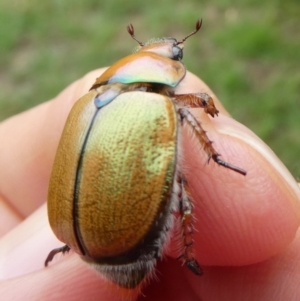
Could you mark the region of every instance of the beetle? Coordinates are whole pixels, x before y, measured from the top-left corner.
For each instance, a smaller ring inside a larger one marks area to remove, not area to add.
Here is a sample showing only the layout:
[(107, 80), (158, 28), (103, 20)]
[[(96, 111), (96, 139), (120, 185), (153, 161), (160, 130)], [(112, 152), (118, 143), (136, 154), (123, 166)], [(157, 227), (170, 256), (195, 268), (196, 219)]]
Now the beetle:
[(208, 155), (208, 160), (213, 159), (217, 164), (246, 176), (243, 169), (221, 160), (198, 120), (190, 113), (189, 108), (199, 107), (213, 117), (219, 115), (212, 98), (207, 93), (178, 94), (176, 88), (186, 75), (186, 69), (182, 62), (184, 41), (199, 31), (203, 21), (198, 20), (194, 31), (178, 42), (175, 38), (165, 38), (153, 40), (145, 44), (136, 39), (133, 25), (129, 25), (126, 30), (139, 45), (136, 52), (121, 59), (108, 68), (95, 82), (88, 93), (76, 102), (67, 119), (57, 151), (50, 179), (48, 197), (48, 215), (50, 225), (57, 238), (67, 244), (50, 252), (45, 262), (46, 267), (57, 253), (73, 250), (110, 280), (123, 287), (134, 288), (141, 284), (152, 272), (158, 258), (162, 257), (164, 248), (174, 221), (173, 210), (179, 210), (181, 221), (182, 252), (179, 257), (194, 274), (201, 275), (203, 271), (194, 256), (192, 230), (193, 232), (192, 200), (188, 190), (188, 184), (178, 164), (180, 126), (185, 123), (190, 127)]

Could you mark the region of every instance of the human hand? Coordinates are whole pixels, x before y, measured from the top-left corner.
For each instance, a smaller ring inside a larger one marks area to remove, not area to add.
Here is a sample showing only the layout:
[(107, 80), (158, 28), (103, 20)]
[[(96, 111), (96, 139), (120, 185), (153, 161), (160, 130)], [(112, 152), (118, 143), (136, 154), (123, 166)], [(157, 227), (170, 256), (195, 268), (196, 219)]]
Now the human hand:
[[(183, 137), (184, 169), (195, 204), (195, 254), (204, 271), (203, 277), (196, 277), (177, 260), (177, 239), (172, 240), (166, 259), (158, 262), (156, 275), (158, 279), (153, 279), (142, 291), (144, 295), (143, 300), (264, 300), (298, 300), (300, 296), (300, 254), (299, 211), (300, 190), (293, 178), (268, 147), (246, 128), (232, 119), (205, 84), (189, 73), (182, 83), (179, 93), (206, 92), (213, 96), (220, 115), (213, 119), (205, 114), (202, 109), (193, 109), (193, 114), (200, 120), (210, 139), (214, 141), (214, 146), (224, 160), (248, 171), (245, 177), (219, 166), (213, 162), (206, 164), (207, 156), (193, 137), (190, 130), (185, 127)], [(64, 245), (56, 240), (48, 224), (45, 202), (50, 174), (57, 146), (67, 115), (75, 101), (87, 91), (101, 71), (97, 70), (71, 85), (53, 100), (7, 120), (0, 124), (1, 147), (0, 152), (0, 232), (5, 235), (0, 240), (0, 296), (4, 300), (117, 300), (132, 295), (132, 299), (136, 299), (137, 290), (131, 293), (107, 282), (91, 269), (74, 253), (63, 256), (58, 255), (48, 268), (43, 268), (44, 260), (52, 249)]]

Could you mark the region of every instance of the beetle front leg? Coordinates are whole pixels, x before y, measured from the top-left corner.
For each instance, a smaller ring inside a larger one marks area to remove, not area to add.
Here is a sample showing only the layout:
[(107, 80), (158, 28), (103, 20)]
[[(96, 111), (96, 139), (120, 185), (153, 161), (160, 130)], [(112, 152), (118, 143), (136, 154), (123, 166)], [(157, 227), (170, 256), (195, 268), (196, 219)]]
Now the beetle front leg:
[(194, 246), (193, 233), (193, 223), (192, 208), (193, 210), (192, 201), (188, 188), (187, 182), (183, 175), (179, 171), (177, 174), (177, 181), (179, 186), (180, 192), (180, 196), (179, 205), (181, 220), (182, 234), (183, 254), (179, 255), (178, 259), (182, 259), (184, 263), (194, 274), (202, 276), (203, 272), (200, 266), (194, 256), (194, 249), (193, 244)]
[(46, 268), (48, 266), (49, 262), (51, 262), (56, 254), (60, 253), (64, 253), (63, 254), (70, 251), (70, 247), (67, 245), (62, 246), (64, 247), (57, 248), (52, 250), (48, 255), (46, 259), (44, 264)]
[(191, 94), (180, 94), (174, 95), (172, 99), (175, 105), (182, 107), (191, 108), (204, 108), (204, 111), (208, 114), (209, 114), (213, 117), (219, 113), (214, 104), (214, 102), (212, 98), (209, 94), (205, 93), (195, 93)]
[(184, 108), (178, 108), (178, 111), (182, 121), (182, 123), (185, 119), (186, 121), (192, 128), (196, 136), (200, 142), (203, 146), (204, 150), (208, 155), (208, 162), (212, 159), (218, 164), (222, 166), (230, 169), (243, 175), (246, 175), (246, 171), (238, 167), (224, 161), (219, 158), (220, 154), (217, 153), (217, 152), (212, 145), (212, 141), (209, 139), (201, 125), (198, 121), (191, 113), (188, 109)]

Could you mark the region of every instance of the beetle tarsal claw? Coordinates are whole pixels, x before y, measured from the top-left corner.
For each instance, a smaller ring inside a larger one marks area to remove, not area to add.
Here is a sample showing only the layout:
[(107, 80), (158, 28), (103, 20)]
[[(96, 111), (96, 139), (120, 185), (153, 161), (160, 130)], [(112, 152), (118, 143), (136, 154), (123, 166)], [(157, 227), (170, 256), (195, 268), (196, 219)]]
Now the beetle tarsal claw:
[(212, 156), (212, 159), (218, 164), (224, 167), (232, 170), (241, 174), (245, 176), (247, 173), (246, 171), (241, 168), (238, 167), (234, 165), (224, 161), (219, 158), (220, 155), (218, 153), (216, 156)]
[(185, 265), (195, 274), (199, 276), (202, 276), (203, 275), (203, 271), (202, 268), (201, 268), (196, 260), (189, 260), (185, 262)]
[(57, 248), (52, 250), (48, 255), (46, 259), (44, 264), (46, 268), (48, 266), (49, 262), (51, 262), (55, 256), (56, 254), (61, 253), (63, 254), (70, 251), (70, 247), (67, 245), (62, 246), (64, 247)]

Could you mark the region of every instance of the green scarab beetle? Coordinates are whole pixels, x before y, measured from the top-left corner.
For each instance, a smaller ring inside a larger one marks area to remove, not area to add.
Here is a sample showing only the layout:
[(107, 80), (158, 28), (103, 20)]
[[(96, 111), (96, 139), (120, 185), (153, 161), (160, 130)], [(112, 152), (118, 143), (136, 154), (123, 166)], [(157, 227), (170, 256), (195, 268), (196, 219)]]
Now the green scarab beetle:
[(56, 236), (67, 245), (50, 252), (45, 263), (46, 267), (57, 253), (73, 250), (110, 280), (123, 287), (134, 288), (143, 282), (154, 268), (157, 259), (161, 257), (166, 240), (174, 218), (171, 210), (179, 208), (181, 217), (183, 249), (180, 257), (188, 268), (200, 276), (202, 271), (193, 254), (192, 233), (191, 229), (192, 209), (191, 200), (187, 191), (187, 183), (177, 164), (178, 152), (178, 139), (181, 122), (186, 122), (193, 130), (210, 158), (220, 165), (245, 175), (245, 171), (221, 160), (198, 122), (187, 108), (200, 107), (213, 117), (218, 114), (211, 97), (205, 93), (187, 94), (176, 94), (176, 88), (185, 75), (187, 70), (181, 61), (183, 54), (183, 42), (200, 29), (202, 23), (198, 20), (195, 30), (181, 41), (171, 38), (164, 38), (144, 44), (136, 40), (132, 24), (128, 26), (128, 33), (140, 44), (137, 52), (122, 59), (111, 66), (96, 80), (89, 93), (77, 101), (71, 111), (66, 123), (58, 148), (50, 180), (48, 199), (48, 212), (50, 225)]

